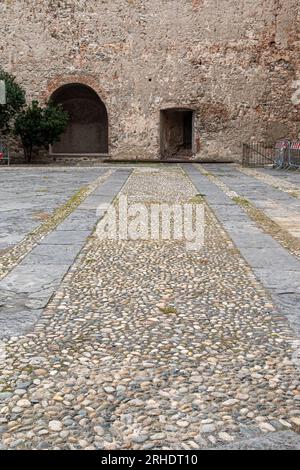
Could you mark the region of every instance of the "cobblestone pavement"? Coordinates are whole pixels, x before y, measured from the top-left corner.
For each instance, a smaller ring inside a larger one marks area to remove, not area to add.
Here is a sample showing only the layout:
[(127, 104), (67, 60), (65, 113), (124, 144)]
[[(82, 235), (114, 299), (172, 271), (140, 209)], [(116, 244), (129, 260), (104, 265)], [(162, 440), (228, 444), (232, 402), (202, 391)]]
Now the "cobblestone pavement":
[[(285, 318), (281, 315), (211, 211), (206, 209), (206, 242), (203, 250), (196, 252), (187, 251), (184, 243), (177, 241), (102, 241), (96, 238), (90, 240), (65, 278), (62, 285), (30, 334), (2, 341), (2, 351), (0, 427), (1, 443), (4, 448), (73, 449), (195, 449), (221, 446), (252, 438), (259, 439), (286, 430), (300, 430), (300, 378), (293, 359), (293, 334)], [(198, 192), (180, 169), (147, 169), (136, 169), (121, 192), (128, 195), (131, 202), (189, 202)]]

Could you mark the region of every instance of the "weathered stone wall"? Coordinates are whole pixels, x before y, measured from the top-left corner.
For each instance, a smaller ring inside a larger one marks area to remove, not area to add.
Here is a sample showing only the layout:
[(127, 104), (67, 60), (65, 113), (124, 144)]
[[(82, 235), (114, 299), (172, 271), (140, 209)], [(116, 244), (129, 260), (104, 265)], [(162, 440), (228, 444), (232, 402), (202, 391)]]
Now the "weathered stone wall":
[(297, 137), (300, 131), (300, 107), (292, 102), (293, 82), (300, 78), (299, 53), (299, 0), (66, 0), (1, 0), (0, 5), (1, 28), (0, 43), (0, 65), (12, 71), (27, 90), (28, 98), (47, 99), (61, 84), (79, 82), (92, 86), (107, 106), (109, 118), (109, 146), (112, 157), (154, 158), (159, 156), (160, 142), (160, 110), (172, 107), (187, 107), (195, 110), (195, 145), (198, 155), (204, 158), (229, 159), (240, 157), (240, 142), (252, 139), (273, 139), (284, 136)]

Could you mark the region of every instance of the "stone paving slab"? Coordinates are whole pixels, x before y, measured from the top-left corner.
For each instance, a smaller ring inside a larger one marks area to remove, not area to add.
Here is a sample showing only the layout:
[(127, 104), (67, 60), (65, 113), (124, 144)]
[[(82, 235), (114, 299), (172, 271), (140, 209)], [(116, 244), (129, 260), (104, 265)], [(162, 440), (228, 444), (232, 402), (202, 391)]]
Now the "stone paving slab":
[(299, 171), (295, 172), (291, 171), (283, 171), (270, 168), (256, 168), (258, 169), (255, 169), (263, 174), (268, 174), (277, 178), (279, 178), (297, 185), (300, 189), (300, 173)]
[(51, 233), (40, 242), (40, 244), (45, 245), (82, 245), (83, 243), (89, 235), (91, 231), (85, 230), (80, 231), (75, 229), (70, 231), (62, 231), (56, 230)]
[[(75, 215), (69, 217), (65, 220), (57, 227), (57, 231), (72, 231), (76, 230), (83, 231), (87, 230), (88, 231), (92, 231), (95, 225), (95, 216), (93, 212), (91, 213), (91, 217), (80, 215), (78, 214), (78, 210)], [(99, 216), (104, 215), (99, 212)], [(86, 213), (87, 215), (87, 211), (83, 211)]]
[[(289, 180), (281, 178), (276, 177), (276, 172), (273, 168), (273, 173), (269, 173), (261, 172), (259, 168), (258, 169), (246, 167), (239, 165), (237, 167), (239, 171), (250, 176), (260, 180), (276, 189), (284, 192), (295, 197), (300, 198), (300, 188), (299, 183), (296, 184)], [(300, 177), (298, 181), (300, 182)], [(300, 176), (300, 171), (299, 174)]]
[[(276, 269), (280, 274), (282, 270), (286, 270), (287, 264), (288, 262), (289, 270), (293, 271), (294, 276), (300, 275), (300, 270), (299, 261), (291, 255), (282, 247), (278, 247), (276, 251), (276, 257), (275, 255), (273, 247), (269, 247), (266, 243), (263, 247), (259, 247), (259, 241), (255, 240), (257, 246), (243, 246), (243, 255), (251, 266), (255, 266), (257, 270), (258, 268), (269, 269), (267, 268)], [(260, 237), (260, 241), (262, 241), (264, 237)], [(289, 277), (288, 279), (289, 283), (290, 281)], [(249, 232), (250, 237), (251, 232)], [(238, 233), (238, 238), (240, 235)]]
[(50, 265), (52, 266), (35, 265), (29, 266), (22, 263), (13, 270), (13, 271), (0, 282), (0, 289), (11, 291), (17, 293), (25, 293), (29, 294), (43, 291), (43, 289), (47, 286), (57, 285), (63, 275), (69, 267), (67, 264), (63, 265)]
[(99, 187), (99, 192), (95, 193), (95, 196), (104, 196), (106, 197), (113, 196), (117, 193), (122, 189), (122, 184), (118, 182), (116, 182), (116, 184), (108, 186), (101, 188), (101, 192)]
[(26, 257), (22, 263), (22, 265), (54, 265), (61, 265), (72, 264), (78, 253), (78, 247), (76, 244), (66, 245), (56, 245), (40, 244)]
[(244, 440), (239, 442), (220, 447), (215, 450), (300, 450), (300, 436), (294, 432), (288, 431), (279, 432), (256, 438)]
[(299, 290), (300, 282), (300, 277), (299, 270), (287, 269), (284, 270), (284, 277), (282, 274), (282, 269), (273, 269), (258, 268), (261, 276), (265, 276), (264, 277), (266, 283), (268, 279), (268, 288), (276, 289), (277, 288), (280, 293), (295, 291)]
[(36, 323), (42, 313), (43, 309), (25, 309), (23, 308), (16, 311), (8, 309), (5, 311), (0, 313), (0, 323), (1, 337), (9, 337), (14, 336), (17, 332), (21, 332), (24, 334), (28, 333), (32, 327), (32, 325)]
[(120, 190), (116, 190), (115, 194), (109, 195), (100, 195), (87, 198), (87, 200), (83, 202), (80, 206), (81, 210), (89, 210), (96, 211), (99, 207), (100, 205), (107, 204), (111, 204), (115, 196), (119, 191)]
[(252, 225), (245, 227), (244, 223), (239, 221), (232, 221), (227, 223), (227, 228), (238, 234), (240, 246), (244, 246), (245, 248), (249, 248), (253, 247), (258, 248), (263, 248), (269, 245), (268, 243), (272, 242), (273, 238), (269, 235), (265, 234), (257, 233), (256, 226)]
[[(229, 197), (227, 202), (223, 197), (221, 205), (219, 201), (220, 199), (220, 194), (219, 197), (214, 197), (210, 199), (211, 206), (218, 206), (218, 212), (228, 221), (234, 221), (238, 225), (242, 224), (245, 219), (245, 213), (243, 209), (235, 203), (232, 203), (232, 201)], [(212, 197), (211, 192), (207, 192), (207, 197)], [(250, 220), (252, 226), (256, 228), (256, 224)], [(232, 207), (236, 207), (234, 211), (232, 211)], [(223, 194), (224, 197), (224, 193)]]
[(113, 175), (98, 188), (81, 204), (80, 209), (81, 211), (86, 210), (97, 212), (99, 215), (101, 212), (101, 207), (111, 204), (116, 195), (119, 193), (128, 177), (131, 173), (131, 170), (117, 170)]
[(32, 217), (28, 217), (20, 213), (20, 211), (15, 210), (13, 211), (6, 211), (0, 212), (0, 245), (4, 249), (8, 248), (16, 244), (20, 241), (20, 234), (24, 234), (28, 233), (33, 229), (33, 224), (38, 226), (40, 222), (33, 222)]
[[(192, 165), (183, 165), (183, 167), (200, 193), (205, 186), (205, 191), (209, 205), (211, 206), (219, 220), (227, 231), (245, 259), (253, 269), (258, 278), (266, 288), (270, 290), (272, 296), (275, 303), (289, 319), (295, 331), (300, 335), (300, 313), (295, 307), (299, 301), (300, 289), (300, 261), (295, 258), (276, 241), (258, 228), (249, 218), (242, 208), (236, 204), (232, 205), (232, 200), (218, 187), (202, 174)], [(283, 300), (282, 291), (290, 292), (293, 291), (289, 296), (289, 305)], [(245, 238), (245, 231), (248, 231), (251, 238), (251, 247), (250, 249)], [(244, 230), (240, 230), (240, 223), (243, 222)], [(235, 224), (238, 217), (239, 225)], [(263, 245), (266, 250), (261, 250)], [(277, 264), (274, 260), (278, 260)], [(219, 203), (223, 200), (222, 204)]]

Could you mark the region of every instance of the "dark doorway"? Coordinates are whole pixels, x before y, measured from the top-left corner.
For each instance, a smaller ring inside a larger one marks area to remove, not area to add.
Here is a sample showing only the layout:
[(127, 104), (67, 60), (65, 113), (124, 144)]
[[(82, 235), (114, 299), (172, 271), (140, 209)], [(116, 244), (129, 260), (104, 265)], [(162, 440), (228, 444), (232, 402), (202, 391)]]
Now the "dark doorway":
[(182, 158), (192, 156), (193, 152), (193, 121), (194, 111), (180, 108), (161, 110), (161, 122), (160, 126), (161, 138), (161, 154), (163, 158)]
[(104, 104), (94, 90), (87, 86), (80, 84), (70, 84), (59, 88), (53, 95), (51, 99), (54, 103), (62, 105), (65, 110), (69, 113), (70, 120), (67, 128), (59, 142), (53, 145), (52, 150), (53, 154), (75, 155), (94, 154), (108, 154), (108, 116), (106, 108)]

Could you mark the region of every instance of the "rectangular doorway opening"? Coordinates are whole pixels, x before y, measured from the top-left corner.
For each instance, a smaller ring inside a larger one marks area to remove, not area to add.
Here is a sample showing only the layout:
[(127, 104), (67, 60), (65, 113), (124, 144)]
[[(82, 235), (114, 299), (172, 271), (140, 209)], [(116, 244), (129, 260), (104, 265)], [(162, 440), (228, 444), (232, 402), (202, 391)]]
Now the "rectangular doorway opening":
[(180, 159), (190, 157), (193, 155), (194, 125), (194, 112), (195, 111), (183, 108), (171, 108), (173, 109), (162, 110), (160, 114), (160, 125), (161, 147), (161, 155), (163, 159)]

